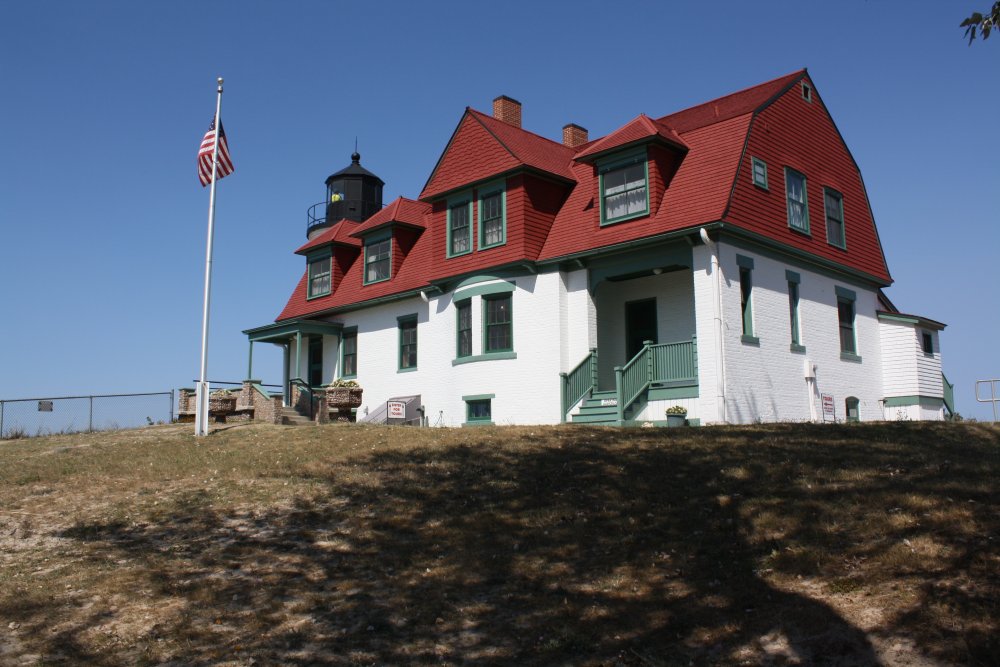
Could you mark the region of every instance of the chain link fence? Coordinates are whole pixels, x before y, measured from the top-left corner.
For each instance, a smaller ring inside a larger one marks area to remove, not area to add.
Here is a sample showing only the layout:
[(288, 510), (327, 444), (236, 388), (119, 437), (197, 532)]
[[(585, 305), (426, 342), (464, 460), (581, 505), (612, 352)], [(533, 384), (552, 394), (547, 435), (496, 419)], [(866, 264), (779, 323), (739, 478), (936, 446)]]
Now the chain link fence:
[(163, 423), (171, 423), (174, 418), (174, 391), (166, 392), (13, 399), (0, 399), (0, 439), (7, 439), (77, 432), (124, 429)]

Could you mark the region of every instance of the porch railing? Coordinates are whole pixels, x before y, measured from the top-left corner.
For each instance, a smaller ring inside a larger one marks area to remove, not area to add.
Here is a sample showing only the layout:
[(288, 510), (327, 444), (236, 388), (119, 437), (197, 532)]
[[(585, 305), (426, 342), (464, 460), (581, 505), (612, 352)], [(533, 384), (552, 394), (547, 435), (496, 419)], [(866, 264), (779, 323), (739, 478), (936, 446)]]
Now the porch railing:
[(641, 350), (624, 366), (615, 368), (616, 388), (618, 399), (618, 420), (623, 421), (627, 409), (654, 384), (681, 385), (697, 382), (697, 354), (696, 337), (692, 336), (692, 340), (660, 344), (654, 344), (650, 341), (645, 341)]
[(561, 381), (561, 392), (562, 406), (561, 419), (565, 423), (566, 415), (573, 406), (583, 398), (592, 393), (597, 386), (598, 380), (598, 357), (597, 348), (591, 348), (589, 353), (574, 369), (567, 373), (560, 373)]

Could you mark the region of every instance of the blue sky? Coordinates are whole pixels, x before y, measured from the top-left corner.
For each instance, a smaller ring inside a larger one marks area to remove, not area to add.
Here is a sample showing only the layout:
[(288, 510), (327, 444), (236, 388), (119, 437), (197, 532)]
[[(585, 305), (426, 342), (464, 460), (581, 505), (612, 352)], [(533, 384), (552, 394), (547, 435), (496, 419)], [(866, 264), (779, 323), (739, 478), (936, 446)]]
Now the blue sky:
[[(1000, 135), (996, 131), (1000, 37), (968, 47), (958, 23), (990, 2), (715, 2), (532, 2), (79, 2), (2, 0), (0, 12), (0, 398), (163, 390), (189, 385), (198, 373), (208, 191), (196, 181), (195, 152), (214, 111), (216, 75), (227, 79), (222, 112), (237, 173), (219, 183), (209, 366), (213, 380), (240, 380), (246, 375), (247, 341), (240, 331), (273, 321), (301, 273), (304, 261), (291, 252), (305, 240), (306, 209), (323, 198), (325, 176), (347, 165), (357, 136), (363, 164), (386, 181), (385, 200), (418, 194), (467, 105), (489, 112), (492, 98), (505, 93), (524, 103), (524, 127), (554, 139), (572, 121), (601, 136), (642, 112), (655, 117), (806, 67), (861, 167), (895, 284), (887, 293), (902, 310), (946, 322), (942, 343), (946, 375), (955, 383), (959, 412), (989, 418), (990, 408), (975, 403), (972, 385), (977, 378), (1000, 377), (997, 253), (1000, 248)], [(277, 382), (280, 360), (276, 347), (255, 347), (255, 374)]]

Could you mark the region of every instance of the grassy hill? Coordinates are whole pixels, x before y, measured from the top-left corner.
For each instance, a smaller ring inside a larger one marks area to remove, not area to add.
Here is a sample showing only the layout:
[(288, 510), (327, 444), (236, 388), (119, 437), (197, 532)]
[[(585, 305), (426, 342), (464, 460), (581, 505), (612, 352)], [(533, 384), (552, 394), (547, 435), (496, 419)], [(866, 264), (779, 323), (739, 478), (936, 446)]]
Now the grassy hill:
[(189, 425), (0, 442), (0, 664), (190, 665), (463, 664), (686, 665), (690, 664), (983, 665), (1000, 663), (1000, 428), (985, 425), (888, 423), (625, 430), (566, 426), (427, 429), (332, 425), (321, 427), (238, 426), (196, 441)]

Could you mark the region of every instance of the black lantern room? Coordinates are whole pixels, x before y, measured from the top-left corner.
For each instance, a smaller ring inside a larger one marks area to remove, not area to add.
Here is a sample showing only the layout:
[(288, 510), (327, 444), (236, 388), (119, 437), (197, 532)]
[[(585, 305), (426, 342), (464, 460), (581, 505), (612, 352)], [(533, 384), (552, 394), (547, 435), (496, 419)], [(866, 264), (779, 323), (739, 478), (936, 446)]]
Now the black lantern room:
[[(326, 180), (327, 191), (325, 206), (317, 205), (310, 210), (307, 237), (311, 238), (320, 230), (328, 227), (344, 218), (358, 222), (365, 220), (382, 208), (382, 194), (384, 183), (381, 179), (364, 168), (360, 164), (360, 154), (356, 152), (351, 155), (352, 162), (349, 166), (329, 176)], [(314, 215), (321, 211), (326, 211), (324, 216)]]

